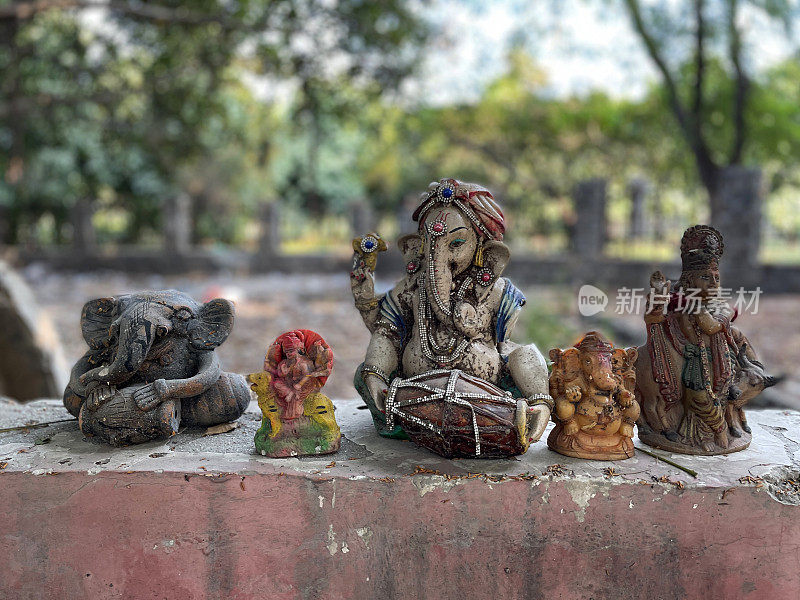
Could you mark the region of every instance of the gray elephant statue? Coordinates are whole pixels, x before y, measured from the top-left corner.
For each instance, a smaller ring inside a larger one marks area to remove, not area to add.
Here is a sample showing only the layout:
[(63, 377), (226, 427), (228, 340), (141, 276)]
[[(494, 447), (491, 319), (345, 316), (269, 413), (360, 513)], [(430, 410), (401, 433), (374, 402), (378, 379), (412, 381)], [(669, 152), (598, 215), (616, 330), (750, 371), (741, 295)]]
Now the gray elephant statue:
[(385, 437), (409, 437), (445, 456), (507, 456), (522, 453), (543, 434), (554, 404), (549, 394), (547, 362), (534, 344), (516, 344), (508, 340), (526, 298), (503, 274), (510, 257), (509, 249), (502, 241), (505, 228), (504, 215), (488, 190), (478, 185), (447, 178), (431, 184), (412, 217), (418, 224), (417, 233), (402, 236), (397, 243), (406, 263), (406, 274), (387, 294), (374, 294), (374, 271), (378, 252), (387, 247), (376, 233), (353, 241), (355, 253), (350, 278), (355, 304), (372, 336), (364, 361), (353, 382), (370, 410), (378, 432)]
[(202, 305), (183, 292), (169, 290), (156, 292), (145, 292), (92, 300), (83, 307), (81, 318), (82, 333), (89, 349), (73, 367), (63, 400), (68, 411), (78, 418), (81, 431), (116, 446), (140, 443), (169, 436), (177, 432), (179, 425), (205, 427), (235, 420), (245, 411), (251, 399), (251, 392), (243, 376), (222, 371), (215, 349), (227, 339), (234, 324), (234, 306), (229, 300), (215, 299)]

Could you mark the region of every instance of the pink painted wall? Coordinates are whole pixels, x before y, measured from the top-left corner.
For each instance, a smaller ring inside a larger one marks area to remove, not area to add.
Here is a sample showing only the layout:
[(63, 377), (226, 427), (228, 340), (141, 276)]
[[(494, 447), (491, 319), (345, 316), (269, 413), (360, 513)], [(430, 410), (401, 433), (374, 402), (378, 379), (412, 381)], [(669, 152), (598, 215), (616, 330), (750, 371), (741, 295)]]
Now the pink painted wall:
[(422, 495), (410, 476), (391, 482), (269, 475), (210, 477), (172, 473), (71, 473), (38, 476), (10, 471), (0, 475), (0, 595), (1, 599), (80, 598), (282, 599), (295, 598), (355, 599), (390, 598), (470, 599), (475, 598), (715, 599), (756, 598), (787, 599), (800, 597), (800, 508), (782, 505), (754, 488), (736, 488), (721, 498), (720, 489), (680, 490), (633, 484), (608, 484), (586, 502), (580, 499), (584, 483), (568, 479), (541, 482), (517, 481), (489, 484), (479, 480), (464, 480), (449, 489), (440, 486)]

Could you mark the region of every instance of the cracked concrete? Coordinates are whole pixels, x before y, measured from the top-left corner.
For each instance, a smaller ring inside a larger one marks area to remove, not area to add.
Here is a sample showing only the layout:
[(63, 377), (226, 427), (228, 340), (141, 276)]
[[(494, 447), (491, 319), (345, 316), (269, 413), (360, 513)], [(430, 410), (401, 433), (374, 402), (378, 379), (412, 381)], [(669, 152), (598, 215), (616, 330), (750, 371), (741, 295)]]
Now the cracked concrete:
[[(660, 454), (698, 472), (697, 478), (642, 453), (625, 462), (586, 461), (557, 455), (539, 441), (522, 457), (500, 460), (446, 460), (410, 443), (379, 438), (368, 414), (356, 401), (336, 401), (338, 422), (346, 439), (341, 453), (319, 457), (272, 459), (255, 454), (252, 438), (260, 419), (254, 403), (232, 432), (204, 438), (203, 431), (183, 431), (167, 441), (117, 449), (84, 438), (73, 421), (0, 434), (0, 553), (7, 561), (0, 573), (0, 598), (39, 598), (49, 589), (64, 597), (325, 598), (411, 597), (440, 599), (474, 597), (509, 598), (793, 598), (800, 587), (800, 520), (797, 507), (800, 494), (800, 413), (774, 410), (747, 411), (755, 442), (745, 451), (716, 458)], [(68, 418), (59, 401), (39, 401), (25, 405), (0, 401), (0, 428)]]
[[(323, 474), (348, 479), (394, 479), (409, 475), (421, 468), (413, 481), (422, 497), (433, 489), (449, 490), (458, 483), (458, 478), (479, 474), (491, 478), (490, 484), (501, 484), (505, 478), (527, 474), (541, 478), (568, 479), (588, 485), (648, 482), (671, 489), (670, 481), (681, 481), (685, 489), (716, 488), (724, 489), (756, 484), (739, 482), (743, 478), (764, 479), (777, 486), (787, 480), (796, 480), (800, 471), (800, 412), (780, 410), (748, 411), (755, 441), (747, 450), (725, 456), (707, 457), (655, 452), (697, 472), (696, 479), (677, 469), (642, 453), (626, 461), (588, 461), (562, 456), (549, 450), (543, 441), (534, 444), (525, 455), (509, 459), (491, 460), (470, 459), (450, 460), (439, 457), (411, 443), (380, 438), (375, 433), (367, 411), (359, 409), (359, 402), (339, 399), (336, 413), (344, 438), (341, 452), (319, 457), (271, 459), (256, 455), (252, 440), (260, 421), (260, 411), (254, 402), (239, 421), (239, 427), (228, 433), (204, 437), (204, 430), (184, 430), (169, 440), (116, 449), (84, 437), (74, 421), (53, 424), (47, 427), (0, 433), (0, 462), (7, 462), (5, 472), (20, 471), (35, 474), (78, 472), (93, 474), (118, 471), (183, 472), (197, 474), (248, 474), (277, 472), (303, 474)], [(0, 428), (68, 419), (69, 415), (58, 401), (42, 400), (22, 405), (3, 399), (0, 404)], [(800, 504), (800, 494), (789, 489), (774, 495), (776, 500), (790, 504)], [(574, 496), (583, 499), (587, 492), (571, 483)], [(637, 445), (653, 450), (636, 440)]]

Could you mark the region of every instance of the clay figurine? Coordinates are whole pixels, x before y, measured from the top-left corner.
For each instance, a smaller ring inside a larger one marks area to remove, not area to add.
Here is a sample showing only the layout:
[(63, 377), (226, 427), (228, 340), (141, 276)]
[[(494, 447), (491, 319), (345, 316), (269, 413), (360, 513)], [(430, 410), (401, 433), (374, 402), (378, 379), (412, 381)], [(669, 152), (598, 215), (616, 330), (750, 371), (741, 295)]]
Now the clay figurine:
[(283, 457), (327, 454), (335, 452), (340, 448), (341, 434), (335, 419), (333, 405), (329, 398), (320, 392), (332, 370), (333, 354), (327, 343), (315, 332), (301, 329), (288, 332), (279, 336), (267, 351), (263, 371), (247, 376), (252, 390), (256, 392), (262, 413), (262, 423), (254, 438), (256, 448), (262, 455), (272, 457)]
[(639, 415), (639, 406), (634, 397), (636, 348), (614, 348), (599, 332), (589, 332), (573, 347), (566, 350), (554, 349), (549, 352), (553, 365), (550, 377), (550, 392), (555, 400), (554, 420), (556, 424), (548, 437), (547, 444), (553, 450), (563, 455), (586, 459), (619, 460), (632, 457), (634, 453), (632, 438), (634, 425)]
[(234, 305), (228, 300), (218, 298), (201, 305), (183, 292), (169, 290), (157, 292), (145, 292), (88, 301), (81, 312), (81, 328), (89, 349), (73, 368), (63, 400), (68, 411), (78, 418), (81, 431), (116, 446), (132, 444), (167, 437), (177, 432), (179, 425), (205, 427), (235, 420), (244, 412), (252, 397), (243, 376), (222, 371), (215, 350), (230, 334), (234, 321)]
[(748, 340), (732, 323), (738, 317), (721, 298), (719, 264), (724, 248), (722, 236), (716, 229), (706, 225), (697, 225), (686, 230), (681, 241), (682, 272), (674, 288), (659, 270), (651, 276), (651, 292), (646, 311), (647, 343), (640, 348), (636, 368), (636, 395), (643, 411), (638, 422), (640, 439), (651, 446), (673, 452), (701, 455), (724, 454), (746, 449), (751, 441), (751, 432), (742, 407), (766, 388), (776, 384), (779, 378), (768, 376)]
[(372, 335), (365, 360), (356, 372), (354, 384), (370, 410), (376, 428), (383, 437), (409, 438), (445, 456), (497, 457), (521, 454), (544, 433), (552, 409), (546, 362), (534, 344), (520, 345), (508, 340), (526, 298), (503, 274), (510, 257), (509, 249), (502, 241), (505, 229), (504, 215), (490, 192), (482, 186), (444, 178), (429, 185), (412, 217), (418, 224), (417, 233), (401, 236), (397, 243), (405, 264), (405, 275), (387, 294), (374, 294), (375, 257), (382, 248), (380, 238), (373, 233), (355, 241), (351, 286), (357, 309)]

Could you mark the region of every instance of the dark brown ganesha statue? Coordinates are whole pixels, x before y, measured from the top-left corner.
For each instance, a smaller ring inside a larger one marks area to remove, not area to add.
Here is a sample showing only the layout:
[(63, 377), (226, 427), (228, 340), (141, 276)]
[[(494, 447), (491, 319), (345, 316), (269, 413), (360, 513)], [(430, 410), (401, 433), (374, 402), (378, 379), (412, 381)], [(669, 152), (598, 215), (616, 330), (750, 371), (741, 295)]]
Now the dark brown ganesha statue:
[(640, 439), (651, 446), (674, 452), (701, 455), (725, 454), (748, 448), (752, 436), (743, 409), (744, 405), (766, 388), (776, 384), (779, 379), (767, 375), (752, 346), (742, 332), (732, 325), (737, 316), (721, 298), (719, 264), (724, 248), (722, 235), (711, 226), (697, 225), (686, 230), (681, 241), (682, 273), (674, 289), (659, 270), (650, 277), (651, 292), (646, 311), (647, 343), (640, 348), (636, 368), (636, 393), (643, 412), (638, 422)]
[(169, 436), (177, 432), (179, 425), (205, 427), (235, 420), (244, 412), (252, 397), (244, 376), (222, 372), (215, 350), (228, 336), (234, 323), (234, 306), (229, 300), (217, 299), (201, 304), (182, 292), (169, 290), (157, 292), (146, 292), (93, 300), (84, 305), (81, 317), (82, 333), (90, 348), (73, 368), (64, 396), (64, 406), (78, 419), (81, 431), (116, 446), (140, 443)]
[(634, 425), (639, 415), (639, 406), (634, 397), (635, 379), (634, 366), (637, 355), (637, 348), (615, 348), (597, 332), (589, 332), (575, 346), (566, 350), (554, 349), (549, 352), (553, 365), (550, 380), (550, 392), (556, 402), (553, 419), (556, 424), (547, 440), (548, 446), (558, 453), (578, 458), (604, 460), (618, 460), (632, 457), (635, 453), (632, 438)]
[(375, 295), (374, 276), (378, 253), (387, 248), (382, 239), (374, 233), (355, 240), (351, 284), (356, 306), (372, 336), (364, 360), (353, 381), (368, 407), (379, 434), (386, 437), (408, 438), (447, 457), (493, 457), (519, 455), (543, 435), (553, 406), (548, 390), (546, 361), (534, 344), (516, 344), (508, 339), (526, 301), (524, 296), (503, 273), (511, 255), (503, 240), (506, 218), (490, 192), (481, 185), (444, 178), (429, 185), (412, 217), (417, 224), (417, 233), (402, 236), (397, 243), (406, 264), (405, 275), (385, 294)]

